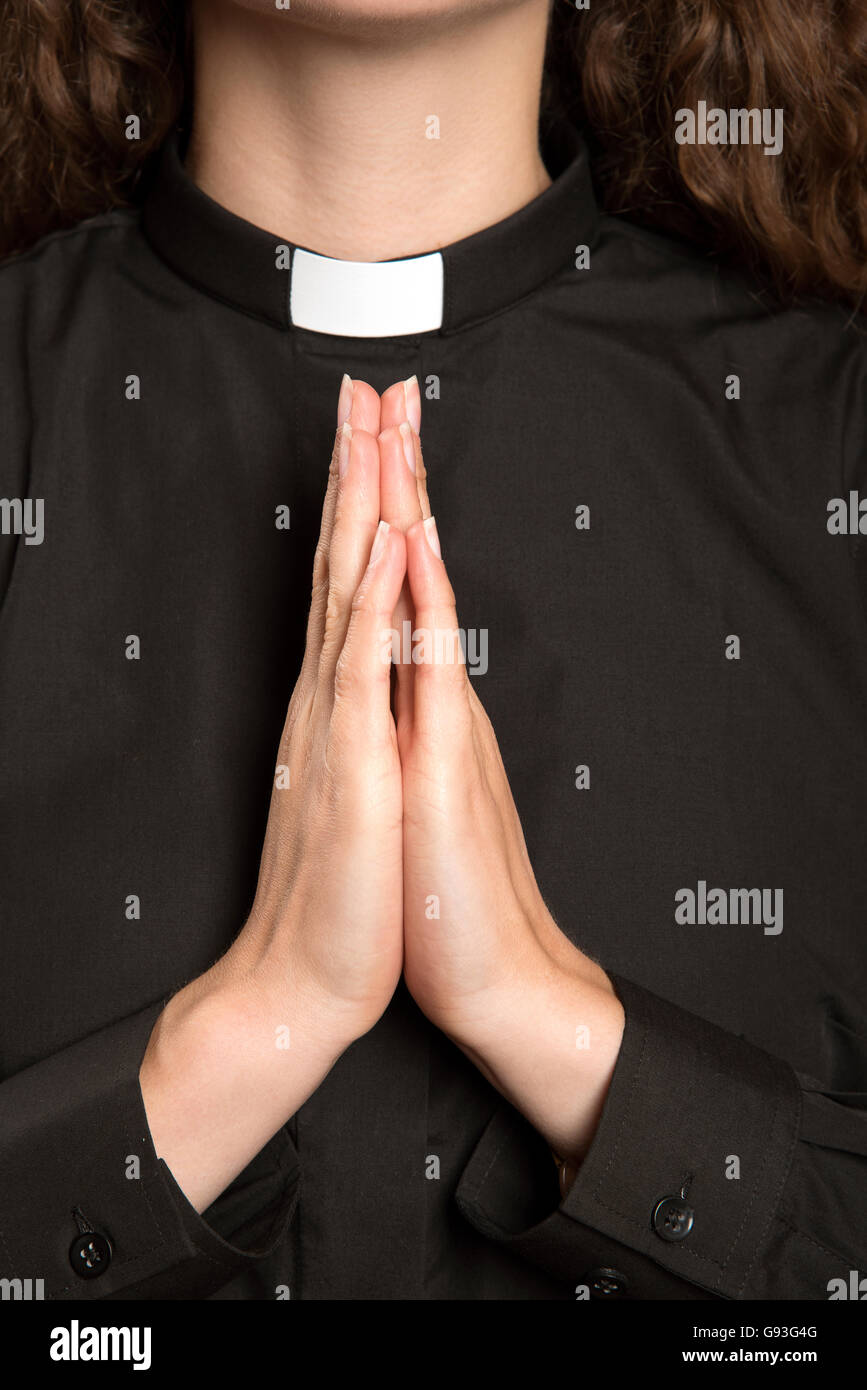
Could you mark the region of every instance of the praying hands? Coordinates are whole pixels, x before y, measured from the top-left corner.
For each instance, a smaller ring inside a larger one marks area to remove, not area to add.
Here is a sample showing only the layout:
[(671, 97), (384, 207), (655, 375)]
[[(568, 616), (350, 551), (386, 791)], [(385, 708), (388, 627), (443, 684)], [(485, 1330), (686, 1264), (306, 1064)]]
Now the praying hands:
[[(242, 933), (219, 963), (171, 1001), (158, 1023), (142, 1067), (142, 1087), (155, 1144), (190, 1200), (202, 1210), (305, 1100), (345, 1049), (373, 1027), (386, 1008), (402, 973), (418, 1005), (575, 1170), (592, 1141), (624, 1031), (623, 1009), (605, 973), (562, 933), (547, 910), (535, 879), (493, 728), (467, 675), (459, 640), (455, 602), (430, 505), (420, 442), (421, 408), (417, 381), (396, 383), (380, 397), (369, 385), (344, 377), (314, 573), (305, 655), (283, 730), (254, 906)], [(390, 635), (408, 621), (422, 638), (412, 660), (392, 664)], [(228, 1098), (243, 1122), (203, 1150), (197, 1134), (216, 1131), (219, 1108)]]

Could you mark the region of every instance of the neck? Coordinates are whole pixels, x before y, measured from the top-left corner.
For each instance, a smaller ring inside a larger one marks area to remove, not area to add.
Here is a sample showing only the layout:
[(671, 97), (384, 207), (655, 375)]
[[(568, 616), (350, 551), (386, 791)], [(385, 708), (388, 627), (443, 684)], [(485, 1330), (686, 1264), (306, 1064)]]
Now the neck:
[(435, 250), (502, 220), (536, 197), (551, 183), (538, 150), (538, 113), (548, 11), (548, 0), (514, 0), (489, 12), (485, 3), (462, 15), (429, 20), (334, 20), (320, 28), (279, 10), (267, 13), (241, 7), (236, 0), (193, 0), (194, 116), (185, 165), (192, 178), (210, 197), (240, 217), (291, 242), (332, 258), (365, 261), (401, 258)]

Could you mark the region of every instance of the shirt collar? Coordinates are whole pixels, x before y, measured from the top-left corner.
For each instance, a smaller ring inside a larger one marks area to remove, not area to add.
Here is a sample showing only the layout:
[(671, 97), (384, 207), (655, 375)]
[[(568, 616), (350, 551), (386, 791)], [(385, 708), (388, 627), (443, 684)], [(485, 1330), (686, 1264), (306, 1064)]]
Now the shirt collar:
[(574, 261), (576, 246), (595, 242), (599, 219), (585, 142), (575, 127), (562, 120), (551, 127), (540, 148), (553, 183), (528, 204), (500, 222), (426, 255), (382, 262), (359, 263), (325, 258), (243, 220), (214, 201), (193, 182), (181, 161), (182, 133), (176, 129), (164, 144), (143, 209), (143, 227), (150, 244), (169, 266), (199, 289), (247, 313), (289, 330), (301, 328), (355, 338), (384, 338), (431, 331), (448, 334), (511, 306)]

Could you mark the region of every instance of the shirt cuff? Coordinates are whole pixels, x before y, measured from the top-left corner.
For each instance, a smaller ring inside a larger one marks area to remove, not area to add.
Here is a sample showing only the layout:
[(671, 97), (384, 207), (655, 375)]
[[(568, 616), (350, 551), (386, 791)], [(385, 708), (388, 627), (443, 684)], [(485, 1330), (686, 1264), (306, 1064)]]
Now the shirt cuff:
[(503, 1102), (487, 1126), (459, 1182), (455, 1198), (464, 1216), (484, 1234), (562, 1278), (592, 1298), (748, 1298), (752, 1271), (759, 1265), (789, 1172), (798, 1136), (801, 1100), (797, 1077), (789, 1065), (747, 1042), (619, 977), (610, 976), (626, 1016), (624, 1036), (604, 1109), (593, 1143), (565, 1199), (557, 1204), (556, 1171), (546, 1144), (512, 1107)]
[(154, 1023), (163, 1006), (161, 1002), (109, 1026), (6, 1080), (0, 1087), (0, 1166), (3, 1172), (3, 1193), (0, 1197), (0, 1268), (7, 1279), (41, 1280), (45, 1299), (69, 1300), (113, 1298), (205, 1298), (274, 1250), (285, 1237), (298, 1200), (299, 1166), (295, 1146), (283, 1128), (202, 1216), (195, 1211), (154, 1149), (139, 1083), (139, 1070)]

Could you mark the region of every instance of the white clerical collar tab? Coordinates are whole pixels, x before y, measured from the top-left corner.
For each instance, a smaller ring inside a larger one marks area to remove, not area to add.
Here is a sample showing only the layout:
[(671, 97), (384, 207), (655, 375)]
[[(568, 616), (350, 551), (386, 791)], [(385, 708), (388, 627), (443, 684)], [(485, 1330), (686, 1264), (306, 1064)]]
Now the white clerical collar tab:
[(444, 272), (442, 254), (438, 252), (411, 258), (379, 262), (355, 262), (329, 258), (297, 248), (292, 255), (290, 302), (291, 321), (295, 326), (334, 335), (360, 337), (390, 337), (433, 330), (442, 325)]

